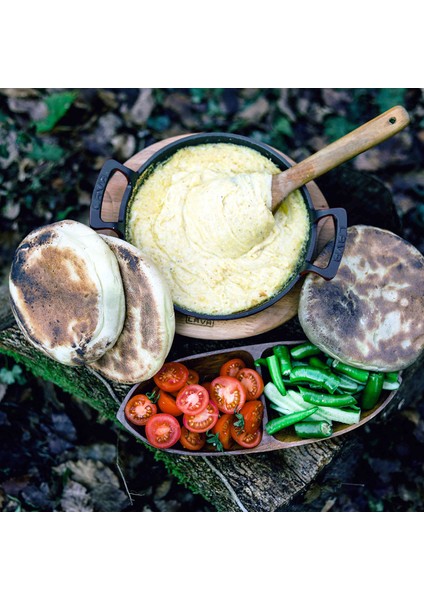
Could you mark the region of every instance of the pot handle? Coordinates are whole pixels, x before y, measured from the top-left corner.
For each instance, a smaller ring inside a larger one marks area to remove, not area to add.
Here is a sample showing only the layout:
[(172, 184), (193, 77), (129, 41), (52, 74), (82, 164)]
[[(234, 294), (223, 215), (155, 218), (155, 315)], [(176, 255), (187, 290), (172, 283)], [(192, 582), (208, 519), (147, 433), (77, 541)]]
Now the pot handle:
[(314, 223), (328, 216), (333, 217), (336, 229), (330, 258), (327, 266), (323, 268), (318, 267), (311, 263), (306, 263), (301, 273), (302, 275), (308, 273), (314, 273), (322, 277), (327, 280), (334, 278), (338, 270), (343, 254), (347, 237), (347, 214), (345, 208), (332, 208), (334, 209), (314, 210), (315, 218)]
[[(136, 172), (113, 159), (109, 159), (104, 164), (99, 174), (93, 190), (90, 208), (90, 227), (96, 230), (101, 229), (111, 229), (118, 233), (120, 232), (120, 226), (124, 220), (125, 210), (136, 180), (138, 176)], [(127, 178), (127, 185), (121, 202), (118, 220), (117, 222), (106, 222), (102, 220), (101, 213), (106, 189), (112, 175), (117, 171), (121, 172)]]

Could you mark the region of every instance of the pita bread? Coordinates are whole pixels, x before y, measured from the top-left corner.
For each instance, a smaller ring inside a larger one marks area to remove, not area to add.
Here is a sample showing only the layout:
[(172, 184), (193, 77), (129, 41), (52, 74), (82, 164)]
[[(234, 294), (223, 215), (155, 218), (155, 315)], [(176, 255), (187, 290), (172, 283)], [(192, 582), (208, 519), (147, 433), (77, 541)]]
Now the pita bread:
[[(337, 275), (330, 282), (312, 274), (307, 275), (301, 290), (298, 316), (302, 327), (307, 337), (329, 355), (351, 365), (377, 371), (396, 371), (405, 368), (414, 362), (424, 349), (424, 258), (414, 246), (391, 232), (370, 226), (359, 225), (347, 228), (347, 242)], [(321, 254), (316, 264), (323, 267), (327, 264), (331, 248), (331, 242)]]
[(101, 235), (103, 239), (114, 253), (118, 261), (124, 286), (126, 302), (126, 316), (122, 333), (114, 347), (99, 360), (89, 366), (111, 380), (126, 384), (131, 384), (147, 380), (155, 374), (162, 366), (173, 342), (175, 331), (175, 314), (171, 294), (165, 281), (153, 262), (145, 255), (129, 243), (118, 238)]
[(9, 281), (11, 304), (16, 320), (25, 337), (35, 346), (60, 363), (72, 366), (77, 366), (97, 360), (116, 342), (122, 330), (125, 316), (125, 298), (118, 263), (112, 251), (97, 233), (87, 226), (71, 220), (65, 220), (36, 229), (27, 236), (17, 248), (12, 265)]

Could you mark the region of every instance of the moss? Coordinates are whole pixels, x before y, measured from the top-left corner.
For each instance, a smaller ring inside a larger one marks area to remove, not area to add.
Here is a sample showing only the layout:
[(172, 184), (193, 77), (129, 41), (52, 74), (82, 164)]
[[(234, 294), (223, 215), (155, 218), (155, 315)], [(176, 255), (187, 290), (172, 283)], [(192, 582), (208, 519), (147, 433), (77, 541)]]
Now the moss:
[(102, 394), (99, 388), (97, 379), (93, 382), (92, 377), (85, 369), (79, 368), (67, 367), (48, 358), (40, 353), (33, 357), (21, 354), (9, 348), (6, 348), (0, 344), (0, 352), (11, 357), (14, 361), (23, 365), (30, 372), (35, 376), (51, 382), (58, 386), (66, 392), (86, 402), (93, 408), (101, 413), (101, 415), (110, 419), (114, 419), (117, 409), (115, 401), (107, 394)]

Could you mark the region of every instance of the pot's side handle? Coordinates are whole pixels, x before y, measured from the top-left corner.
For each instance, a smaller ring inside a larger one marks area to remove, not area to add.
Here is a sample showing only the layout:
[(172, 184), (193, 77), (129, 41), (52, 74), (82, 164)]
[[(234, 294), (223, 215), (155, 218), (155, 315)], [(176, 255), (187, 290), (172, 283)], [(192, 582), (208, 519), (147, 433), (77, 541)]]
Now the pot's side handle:
[(334, 278), (338, 270), (344, 251), (347, 235), (347, 214), (345, 208), (331, 208), (333, 209), (319, 210), (315, 210), (315, 222), (329, 216), (333, 218), (335, 222), (335, 236), (333, 241), (333, 245), (330, 258), (326, 267), (322, 268), (307, 262), (300, 275), (308, 273), (314, 273), (322, 277), (327, 280)]
[[(109, 159), (104, 164), (99, 174), (93, 190), (90, 208), (90, 227), (96, 230), (103, 229), (111, 229), (119, 234), (121, 224), (124, 220), (125, 210), (127, 204), (138, 176), (136, 172), (132, 170), (113, 159)], [(121, 202), (118, 221), (116, 222), (104, 222), (101, 216), (102, 208), (106, 189), (110, 179), (115, 172), (121, 172), (127, 180), (127, 185)]]

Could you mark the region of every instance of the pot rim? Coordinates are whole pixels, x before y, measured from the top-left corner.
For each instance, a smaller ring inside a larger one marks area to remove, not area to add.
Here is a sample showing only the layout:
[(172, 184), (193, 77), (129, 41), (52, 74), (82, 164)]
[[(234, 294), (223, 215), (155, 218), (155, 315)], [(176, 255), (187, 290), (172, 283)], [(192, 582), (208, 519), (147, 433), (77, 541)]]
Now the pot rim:
[[(106, 161), (99, 176), (93, 192), (90, 219), (90, 225), (95, 229), (110, 228), (118, 231), (127, 239), (127, 216), (139, 188), (159, 164), (162, 164), (179, 150), (185, 147), (211, 143), (232, 143), (236, 145), (246, 146), (258, 152), (273, 162), (277, 167), (283, 171), (291, 167), (292, 163), (288, 160), (277, 150), (265, 143), (246, 136), (222, 132), (205, 132), (185, 135), (174, 140), (158, 150), (135, 171), (113, 160)], [(249, 309), (223, 315), (213, 315), (189, 310), (174, 303), (175, 310), (184, 315), (201, 320), (231, 320), (248, 317), (260, 312), (273, 305), (286, 295), (307, 272), (312, 271), (327, 279), (334, 277), (343, 252), (345, 239), (340, 236), (340, 231), (346, 230), (346, 211), (342, 209), (332, 209), (320, 211), (315, 209), (307, 187), (303, 185), (299, 190), (305, 202), (309, 219), (309, 237), (305, 243), (302, 254), (292, 275), (278, 292), (269, 298)], [(319, 269), (310, 263), (315, 252), (317, 239), (317, 221), (327, 216), (335, 217), (337, 223), (336, 240), (338, 244), (338, 258), (334, 257), (336, 246), (335, 242), (329, 265), (324, 269)], [(118, 223), (104, 223), (101, 219), (100, 214), (103, 197), (109, 178), (116, 171), (121, 171), (127, 179), (128, 184), (121, 203)], [(339, 219), (343, 222), (340, 228)]]
[[(293, 165), (276, 150), (264, 143), (242, 135), (216, 132), (209, 133), (202, 133), (192, 134), (171, 142), (153, 154), (137, 171), (139, 177), (125, 209), (125, 223), (136, 193), (143, 183), (145, 179), (140, 180), (144, 174), (149, 177), (152, 171), (171, 157), (179, 150), (185, 147), (211, 143), (227, 143), (249, 147), (269, 159), (281, 170), (286, 170)], [(248, 317), (264, 310), (275, 303), (288, 293), (301, 277), (302, 267), (312, 259), (316, 245), (317, 233), (315, 218), (315, 210), (308, 189), (304, 186), (299, 189), (307, 207), (309, 222), (309, 236), (293, 274), (281, 289), (271, 297), (249, 309), (224, 315), (211, 315), (207, 313), (200, 313), (175, 305), (175, 309), (184, 315), (199, 319), (216, 320), (230, 320)], [(125, 238), (127, 232), (125, 227)]]

